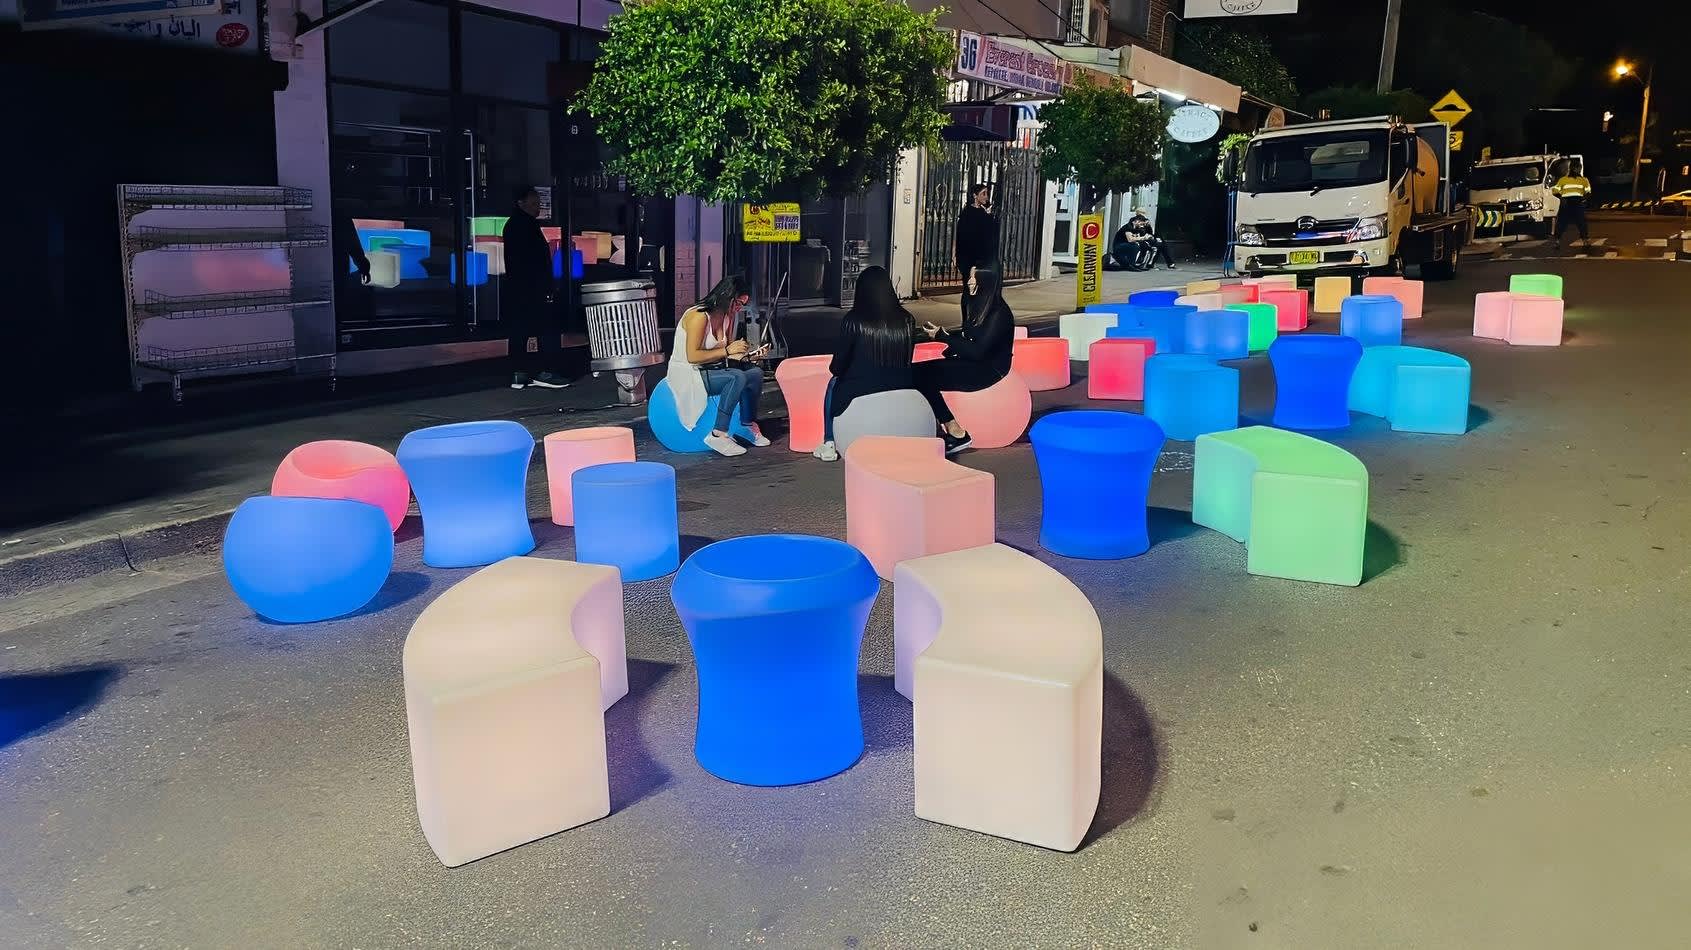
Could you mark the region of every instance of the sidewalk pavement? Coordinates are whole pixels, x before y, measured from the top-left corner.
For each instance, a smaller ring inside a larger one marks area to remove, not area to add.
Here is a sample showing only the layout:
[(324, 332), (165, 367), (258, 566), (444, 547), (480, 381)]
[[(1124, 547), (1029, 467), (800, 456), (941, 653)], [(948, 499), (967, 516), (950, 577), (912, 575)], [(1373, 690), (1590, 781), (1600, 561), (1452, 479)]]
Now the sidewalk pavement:
[[(1003, 295), (1019, 325), (1038, 326), (1051, 323), (1056, 316), (1076, 311), (1076, 274), (1066, 273), (1053, 278), (1006, 287)], [(1142, 272), (1106, 271), (1103, 276), (1103, 296), (1105, 301), (1122, 301), (1135, 291), (1160, 288), (1184, 288), (1189, 281), (1220, 278), (1221, 272), (1220, 261), (1210, 260), (1178, 264), (1174, 270), (1160, 268)], [(930, 322), (949, 328), (957, 326), (961, 319), (959, 295), (945, 295), (907, 302), (906, 307), (919, 322)]]

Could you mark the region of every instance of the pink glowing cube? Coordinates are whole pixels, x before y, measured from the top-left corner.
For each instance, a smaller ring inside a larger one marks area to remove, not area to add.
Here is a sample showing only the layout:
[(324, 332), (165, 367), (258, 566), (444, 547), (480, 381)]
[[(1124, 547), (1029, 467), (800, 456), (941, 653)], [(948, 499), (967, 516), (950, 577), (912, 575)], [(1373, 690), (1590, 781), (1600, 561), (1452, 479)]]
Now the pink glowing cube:
[(1147, 338), (1108, 338), (1094, 343), (1091, 349), (1088, 376), (1088, 398), (1104, 400), (1143, 400), (1145, 361), (1155, 352), (1155, 341)]
[(946, 343), (939, 341), (918, 342), (914, 348), (912, 362), (921, 362), (943, 358), (946, 347)]
[(789, 424), (789, 449), (796, 452), (811, 452), (821, 443), (824, 429), (823, 405), (831, 375), (829, 366), (832, 356), (816, 355), (789, 358), (782, 361), (776, 370), (775, 377), (788, 410)]
[(560, 431), (545, 435), (543, 445), (553, 523), (562, 526), (574, 525), (572, 485), (573, 474), (578, 470), (596, 465), (636, 461), (633, 430), (623, 427), (603, 426)]
[(1308, 327), (1309, 293), (1300, 289), (1264, 285), (1259, 292), (1259, 302), (1276, 305), (1277, 311), (1277, 331), (1282, 332), (1301, 331)]
[(1507, 291), (1480, 292), (1475, 296), (1473, 337), (1503, 340), (1508, 337), (1510, 312), (1514, 294)]
[(1218, 292), (1227, 304), (1238, 303), (1251, 303), (1258, 302), (1258, 286), (1246, 284), (1224, 284)]
[(1045, 391), (1063, 389), (1070, 385), (1069, 342), (1061, 337), (1019, 338), (1014, 340), (1012, 370), (1022, 376), (1030, 391)]
[(393, 454), (377, 446), (346, 440), (326, 440), (307, 443), (296, 448), (285, 457), (273, 477), (271, 494), (277, 496), (356, 500), (373, 505), (382, 510), (392, 528), (396, 530), (406, 516), (410, 499), (410, 489), (407, 477)]
[(845, 454), (845, 485), (847, 541), (864, 553), (881, 577), (891, 579), (894, 567), (904, 560), (992, 544), (995, 536), (995, 489), (993, 476), (946, 460), (941, 439), (868, 435), (854, 442)]
[(1013, 339), (1018, 340), (1029, 339), (1029, 331), (1027, 327), (1023, 326), (1016, 326), (1013, 330)]
[(1176, 298), (1175, 302), (1176, 306), (1192, 306), (1200, 310), (1220, 310), (1233, 301), (1219, 292), (1213, 292), (1204, 294), (1186, 295)]
[(1395, 297), (1402, 305), (1404, 319), (1420, 319), (1423, 314), (1423, 285), (1421, 281), (1408, 279), (1400, 276), (1373, 276), (1364, 278), (1362, 293), (1366, 295), (1385, 295)]
[(975, 392), (945, 392), (942, 396), (958, 422), (972, 435), (974, 448), (1001, 448), (1016, 442), (1026, 430), (1031, 418), (1032, 404), (1031, 393), (1026, 383), (1013, 368), (1001, 381), (986, 389)]
[(1563, 299), (1555, 297), (1520, 294), (1514, 294), (1511, 303), (1506, 340), (1512, 345), (1541, 346), (1559, 346), (1562, 341), (1564, 310)]

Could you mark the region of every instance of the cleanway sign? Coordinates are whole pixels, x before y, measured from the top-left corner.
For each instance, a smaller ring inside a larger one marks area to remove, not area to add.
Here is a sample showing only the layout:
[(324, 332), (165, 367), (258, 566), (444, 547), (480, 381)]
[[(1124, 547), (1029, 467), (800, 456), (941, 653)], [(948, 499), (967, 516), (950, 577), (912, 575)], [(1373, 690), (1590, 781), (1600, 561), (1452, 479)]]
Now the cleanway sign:
[(1187, 0), (1185, 15), (1186, 19), (1297, 13), (1298, 0)]
[(1079, 234), (1077, 261), (1077, 305), (1081, 307), (1102, 302), (1102, 276), (1103, 220), (1101, 214), (1080, 215), (1078, 220)]

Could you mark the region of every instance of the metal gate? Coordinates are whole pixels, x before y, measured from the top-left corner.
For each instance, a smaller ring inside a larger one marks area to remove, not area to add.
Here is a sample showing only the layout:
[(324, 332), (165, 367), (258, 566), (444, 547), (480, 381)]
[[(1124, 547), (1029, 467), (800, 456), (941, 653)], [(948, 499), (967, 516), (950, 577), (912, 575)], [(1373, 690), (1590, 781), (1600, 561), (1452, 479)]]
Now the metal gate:
[(993, 212), (999, 222), (999, 250), (1005, 282), (1036, 279), (1041, 256), (1042, 213), (1045, 183), (1039, 172), (1037, 150), (999, 142), (942, 142), (938, 148), (928, 150), (924, 186), (918, 291), (928, 293), (961, 287), (963, 277), (955, 271), (954, 246), (958, 218), (968, 199), (967, 190), (975, 182), (993, 183)]

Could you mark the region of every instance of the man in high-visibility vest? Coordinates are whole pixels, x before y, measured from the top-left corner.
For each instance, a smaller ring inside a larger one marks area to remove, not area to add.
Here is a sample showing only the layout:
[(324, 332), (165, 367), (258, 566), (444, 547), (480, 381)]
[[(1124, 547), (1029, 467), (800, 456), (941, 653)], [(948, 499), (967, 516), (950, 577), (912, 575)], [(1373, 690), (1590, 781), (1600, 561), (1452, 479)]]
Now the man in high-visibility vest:
[(1561, 245), (1561, 235), (1569, 224), (1576, 225), (1581, 240), (1589, 251), (1589, 232), (1586, 214), (1586, 201), (1592, 190), (1590, 182), (1583, 176), (1583, 168), (1579, 163), (1572, 163), (1567, 172), (1553, 184), (1552, 193), (1559, 198), (1559, 207), (1554, 230), (1554, 245), (1559, 250)]

